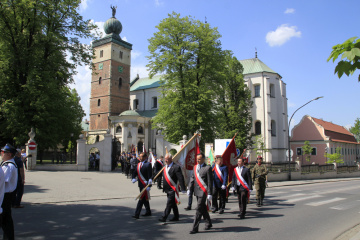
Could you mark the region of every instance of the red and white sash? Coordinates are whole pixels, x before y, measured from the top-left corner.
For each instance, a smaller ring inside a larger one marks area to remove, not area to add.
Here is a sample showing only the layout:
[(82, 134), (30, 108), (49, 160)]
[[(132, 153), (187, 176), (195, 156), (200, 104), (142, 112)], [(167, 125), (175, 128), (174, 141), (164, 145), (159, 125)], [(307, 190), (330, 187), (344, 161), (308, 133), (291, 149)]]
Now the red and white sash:
[(251, 190), (250, 190), (248, 185), (247, 183), (241, 175), (240, 169), (241, 168), (237, 167), (235, 168), (235, 172), (237, 179), (240, 183), (245, 189), (246, 191), (247, 189), (247, 196), (248, 200), (250, 198), (250, 194)]
[[(139, 162), (137, 168), (137, 172), (139, 180), (143, 186), (144, 187), (148, 186), (147, 185), (145, 182), (146, 180), (142, 174), (140, 170), (142, 163), (143, 162)], [(146, 189), (140, 198), (141, 200), (144, 196), (146, 200), (149, 200), (150, 198), (150, 192), (147, 190)]]
[(223, 183), (223, 175), (218, 164), (215, 164), (215, 172), (220, 181)]
[[(206, 199), (208, 195), (207, 189), (207, 185), (206, 184), (200, 176), (199, 173), (198, 168), (200, 171), (200, 167), (198, 164), (194, 166), (194, 175), (197, 182), (199, 186), (205, 194)], [(209, 212), (211, 204), (209, 200), (207, 198), (207, 209)]]
[(162, 167), (165, 165), (159, 160), (156, 161), (161, 164)]
[(173, 189), (174, 192), (175, 190), (175, 200), (176, 204), (180, 204), (180, 201), (178, 189), (178, 184), (175, 183), (170, 176), (168, 172), (169, 171), (167, 166), (165, 166), (164, 176), (166, 181), (167, 181), (168, 185)]

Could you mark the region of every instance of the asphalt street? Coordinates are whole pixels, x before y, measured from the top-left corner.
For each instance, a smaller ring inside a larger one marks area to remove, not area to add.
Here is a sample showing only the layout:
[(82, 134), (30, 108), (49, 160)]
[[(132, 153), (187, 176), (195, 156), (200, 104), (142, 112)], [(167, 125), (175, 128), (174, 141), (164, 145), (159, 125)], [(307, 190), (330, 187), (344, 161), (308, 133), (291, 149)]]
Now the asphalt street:
[(122, 174), (118, 172), (109, 173), (89, 172), (52, 172), (34, 171), (26, 173), (26, 183), (23, 201), (25, 208), (21, 209), (13, 209), (16, 239), (151, 239), (229, 239), (242, 238), (267, 240), (278, 239), (317, 239), (322, 240), (335, 239), (347, 230), (360, 223), (360, 179), (347, 179), (304, 181), (300, 181), (269, 183), (270, 187), (266, 191), (266, 198), (263, 207), (255, 207), (255, 192), (251, 194), (252, 203), (248, 205), (248, 212), (245, 220), (240, 220), (237, 216), (239, 210), (236, 197), (231, 195), (224, 214), (210, 213), (214, 227), (208, 231), (203, 231), (204, 223), (200, 223), (199, 234), (189, 235), (192, 225), (195, 210), (185, 211), (187, 196), (181, 193), (180, 216), (180, 222), (162, 224), (158, 220), (161, 216), (166, 204), (166, 195), (156, 188), (151, 189), (152, 198), (150, 203), (153, 215), (149, 217), (142, 217), (138, 220), (132, 219), (136, 205), (135, 197), (138, 193), (137, 184), (133, 184)]

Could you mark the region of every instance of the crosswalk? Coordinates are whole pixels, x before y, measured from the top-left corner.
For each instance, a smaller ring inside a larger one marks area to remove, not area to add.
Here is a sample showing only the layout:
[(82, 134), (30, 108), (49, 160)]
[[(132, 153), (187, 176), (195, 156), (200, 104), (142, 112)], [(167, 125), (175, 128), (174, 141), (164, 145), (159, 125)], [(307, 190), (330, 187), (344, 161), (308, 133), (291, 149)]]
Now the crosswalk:
[[(354, 200), (350, 194), (349, 199), (345, 193), (349, 192), (348, 193), (360, 190), (360, 186), (352, 186), (350, 187), (346, 187), (339, 189), (335, 189), (315, 191), (311, 191), (293, 190), (287, 191), (279, 189), (281, 191), (267, 191), (265, 200), (266, 200), (283, 204), (300, 204), (305, 205), (311, 207), (316, 207), (323, 206), (327, 207), (332, 210), (346, 210), (350, 209), (355, 208), (359, 209), (360, 205), (360, 200)], [(334, 193), (338, 194), (338, 196), (334, 196)], [(252, 193), (255, 194), (255, 191)]]

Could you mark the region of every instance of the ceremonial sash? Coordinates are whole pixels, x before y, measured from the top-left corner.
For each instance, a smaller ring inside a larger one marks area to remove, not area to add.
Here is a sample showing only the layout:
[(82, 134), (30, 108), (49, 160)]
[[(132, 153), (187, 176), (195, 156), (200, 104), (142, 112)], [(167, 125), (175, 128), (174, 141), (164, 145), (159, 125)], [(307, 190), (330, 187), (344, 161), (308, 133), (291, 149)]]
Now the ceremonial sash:
[(156, 161), (161, 164), (162, 167), (163, 165), (163, 163), (159, 160)]
[(240, 183), (245, 189), (246, 191), (247, 189), (247, 196), (248, 200), (250, 198), (250, 194), (251, 190), (250, 190), (248, 185), (244, 178), (241, 175), (240, 168), (237, 167), (235, 170), (235, 173), (237, 178)]
[[(144, 187), (146, 187), (147, 184), (145, 182), (146, 180), (142, 174), (140, 170), (141, 166), (141, 163), (143, 162), (139, 162), (137, 167), (137, 171), (139, 180), (143, 186)], [(141, 197), (140, 198), (141, 200), (144, 196), (146, 200), (149, 200), (150, 198), (150, 192), (146, 190), (145, 190)]]
[(168, 170), (169, 172), (167, 165), (165, 168), (164, 175), (165, 179), (170, 187), (175, 191), (175, 200), (176, 204), (180, 204), (180, 200), (179, 196), (178, 187), (172, 179), (168, 173)]
[[(198, 164), (194, 166), (194, 172), (195, 178), (198, 184), (202, 190), (205, 194), (206, 199), (208, 194), (207, 191), (207, 186), (203, 180), (200, 176), (198, 171), (198, 167), (200, 171), (200, 166)], [(209, 207), (211, 204), (209, 200), (207, 198), (207, 209), (209, 212), (210, 207)]]
[(221, 171), (219, 166), (217, 165), (219, 164), (215, 164), (215, 172), (220, 181), (223, 183), (223, 175)]

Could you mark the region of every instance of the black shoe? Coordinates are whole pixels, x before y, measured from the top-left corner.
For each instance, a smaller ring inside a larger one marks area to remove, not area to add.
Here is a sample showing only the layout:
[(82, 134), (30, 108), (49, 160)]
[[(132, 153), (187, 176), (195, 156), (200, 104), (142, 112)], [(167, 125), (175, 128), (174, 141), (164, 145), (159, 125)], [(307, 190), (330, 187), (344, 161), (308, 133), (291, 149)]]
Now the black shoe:
[(169, 220), (170, 221), (179, 221), (179, 217), (174, 217)]
[(151, 212), (147, 212), (149, 213), (142, 214), (142, 216), (151, 216)]
[(245, 215), (240, 215), (240, 219), (245, 219)]
[(210, 230), (212, 228), (212, 224), (211, 224), (207, 226), (203, 229), (206, 230)]
[(239, 217), (242, 215), (243, 215), (241, 211), (240, 214), (236, 215)]
[(159, 189), (164, 189), (161, 187), (156, 187)]
[(166, 222), (166, 220), (163, 216), (162, 218), (159, 218), (158, 221), (162, 222)]
[(214, 209), (213, 208), (212, 213), (216, 213), (214, 212), (218, 211), (218, 209)]
[(219, 214), (223, 214), (224, 212), (224, 210), (222, 208), (219, 212)]
[(199, 233), (198, 232), (198, 230), (192, 230), (188, 233), (193, 234)]
[(185, 208), (183, 208), (187, 211), (191, 210), (191, 207), (189, 206)]
[(132, 218), (137, 219), (139, 219), (139, 216), (135, 215), (133, 215)]

